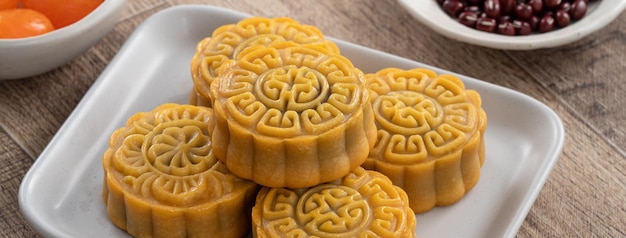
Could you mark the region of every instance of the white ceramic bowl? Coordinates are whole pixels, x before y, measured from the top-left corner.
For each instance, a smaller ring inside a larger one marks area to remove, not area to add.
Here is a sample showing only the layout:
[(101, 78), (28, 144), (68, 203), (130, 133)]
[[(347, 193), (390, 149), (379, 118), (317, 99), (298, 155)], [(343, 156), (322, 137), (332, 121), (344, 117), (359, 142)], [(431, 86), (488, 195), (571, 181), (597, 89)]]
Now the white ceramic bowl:
[(24, 78), (41, 74), (56, 68), (64, 64), (78, 56), (97, 42), (105, 35), (112, 30), (120, 16), (125, 4), (125, 0), (105, 0), (102, 4), (87, 16), (73, 24), (39, 36), (17, 39), (0, 39), (0, 80)]
[(398, 0), (414, 17), (438, 33), (455, 40), (481, 46), (498, 49), (515, 50), (526, 50), (556, 47), (576, 41), (600, 29), (608, 24), (612, 21), (623, 11), (626, 6), (626, 0), (602, 0), (590, 3), (588, 9), (587, 14), (581, 19), (564, 28), (545, 33), (522, 36), (507, 36), (483, 32), (464, 26), (446, 14), (440, 7), (435, 0)]

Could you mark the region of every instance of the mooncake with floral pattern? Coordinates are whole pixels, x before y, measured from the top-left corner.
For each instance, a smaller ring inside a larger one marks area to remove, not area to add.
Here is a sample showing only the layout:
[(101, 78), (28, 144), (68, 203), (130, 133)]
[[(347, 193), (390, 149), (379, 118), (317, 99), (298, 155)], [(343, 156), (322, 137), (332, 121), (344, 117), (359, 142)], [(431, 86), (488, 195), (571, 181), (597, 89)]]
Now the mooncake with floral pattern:
[(328, 238), (351, 237), (370, 237), (403, 238), (415, 237), (416, 218), (408, 203), (408, 198), (405, 192), (398, 187), (393, 185), (391, 181), (379, 172), (366, 170), (359, 166), (347, 175), (339, 179), (308, 188), (293, 189), (264, 187), (258, 194), (256, 203), (252, 212), (252, 227), (253, 236), (259, 238), (282, 237), (324, 237)]
[(404, 189), (408, 194), (412, 209), (417, 213), (427, 212), (434, 207), (450, 205), (458, 201), (475, 186), (480, 176), (480, 171), (485, 159), (485, 150), (484, 135), (487, 124), (487, 116), (481, 105), (481, 98), (477, 91), (466, 89), (460, 78), (450, 75), (438, 75), (433, 71), (425, 69), (404, 70), (395, 68), (388, 68), (367, 76), (375, 119), (378, 130), (376, 143), (363, 167), (381, 172), (387, 176), (398, 186)]
[(211, 88), (216, 124), (213, 134), (214, 153), (234, 174), (268, 187), (279, 187), (302, 188), (337, 179), (345, 175), (364, 162), (376, 140), (376, 129), (363, 73), (352, 65), (351, 61), (341, 55), (332, 53), (321, 47), (283, 42), (267, 47), (259, 46), (247, 48), (233, 60), (221, 67), (219, 79), (213, 81)]
[(216, 237), (243, 237), (250, 231), (250, 210), (253, 205), (259, 186), (251, 181), (242, 179), (230, 173), (224, 164), (214, 157), (208, 128), (212, 126), (212, 109), (188, 105), (164, 104), (149, 112), (140, 112), (129, 118), (125, 127), (117, 129), (110, 137), (109, 147), (103, 155), (104, 183), (102, 194), (110, 220), (117, 226), (136, 237), (204, 237), (208, 235)]
[(235, 24), (230, 24), (219, 27), (214, 31), (210, 37), (205, 38), (198, 43), (196, 47), (196, 52), (193, 57), (191, 63), (191, 73), (194, 84), (190, 103), (196, 105), (211, 106), (210, 91), (211, 82), (215, 79), (217, 69), (225, 62), (230, 59), (234, 59), (245, 48), (256, 45), (261, 45), (266, 46), (276, 42), (282, 42), (287, 41), (299, 44), (311, 44), (326, 48), (331, 52), (338, 53), (339, 49), (334, 43), (326, 39), (320, 30), (313, 26), (303, 24), (291, 18), (285, 17), (270, 18), (262, 17), (251, 17), (239, 21)]

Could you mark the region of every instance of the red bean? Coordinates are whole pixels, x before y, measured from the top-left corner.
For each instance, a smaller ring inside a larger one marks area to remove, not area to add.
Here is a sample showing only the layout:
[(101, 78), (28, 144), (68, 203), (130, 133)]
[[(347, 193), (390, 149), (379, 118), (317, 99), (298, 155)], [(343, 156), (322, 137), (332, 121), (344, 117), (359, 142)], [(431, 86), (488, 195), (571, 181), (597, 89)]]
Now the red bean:
[(541, 34), (542, 33), (548, 32), (553, 30), (555, 25), (555, 20), (552, 16), (548, 15), (545, 16), (540, 19), (540, 21), (538, 26), (538, 30)]
[(468, 11), (464, 11), (466, 12), (462, 12), (459, 16), (459, 22), (464, 25), (470, 27), (474, 28), (478, 19), (478, 15), (476, 13)]
[(571, 18), (574, 20), (578, 20), (582, 18), (586, 13), (587, 9), (587, 4), (585, 1), (581, 0), (576, 0), (572, 3), (571, 8), (571, 9), (569, 13)]
[(464, 7), (464, 5), (461, 1), (457, 0), (445, 0), (442, 6), (445, 12), (449, 14), (450, 16), (455, 17), (456, 17), (460, 14)]
[(571, 22), (571, 20), (569, 14), (563, 10), (558, 10), (555, 14), (555, 19), (558, 26), (562, 28), (568, 26)]
[(516, 6), (514, 10), (515, 16), (522, 19), (527, 19), (531, 17), (533, 11), (531, 6), (525, 3), (521, 3)]
[(512, 22), (515, 29), (517, 35), (529, 35), (532, 31), (530, 24), (527, 22), (522, 21), (518, 20), (515, 20)]
[(543, 0), (529, 0), (528, 3), (532, 8), (533, 12), (534, 13), (536, 14), (541, 12), (543, 9)]
[(485, 0), (484, 2), (484, 6), (483, 8), (488, 17), (496, 19), (497, 18), (500, 16), (500, 4), (499, 0)]
[(505, 21), (498, 24), (497, 33), (504, 35), (507, 35), (512, 36), (516, 34), (516, 31), (512, 23), (508, 21)]
[(478, 19), (476, 25), (476, 29), (487, 32), (494, 32), (496, 29), (496, 24), (497, 24), (495, 19), (486, 17), (482, 17)]
[(527, 21), (530, 24), (531, 28), (533, 31), (538, 29), (538, 26), (540, 19), (538, 16), (534, 15)]
[(566, 1), (562, 2), (558, 9), (561, 10), (565, 10), (563, 11), (569, 12), (571, 9), (571, 3)]

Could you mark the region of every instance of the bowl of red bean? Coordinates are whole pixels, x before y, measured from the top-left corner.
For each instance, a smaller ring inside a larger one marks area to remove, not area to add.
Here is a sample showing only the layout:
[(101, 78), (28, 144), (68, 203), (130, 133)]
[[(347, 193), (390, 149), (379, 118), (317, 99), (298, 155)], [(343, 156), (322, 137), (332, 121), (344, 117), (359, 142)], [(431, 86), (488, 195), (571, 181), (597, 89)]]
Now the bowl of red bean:
[(491, 48), (510, 50), (526, 50), (556, 47), (576, 41), (602, 28), (614, 20), (626, 7), (626, 0), (398, 0), (401, 4), (418, 20), (438, 33), (459, 41)]

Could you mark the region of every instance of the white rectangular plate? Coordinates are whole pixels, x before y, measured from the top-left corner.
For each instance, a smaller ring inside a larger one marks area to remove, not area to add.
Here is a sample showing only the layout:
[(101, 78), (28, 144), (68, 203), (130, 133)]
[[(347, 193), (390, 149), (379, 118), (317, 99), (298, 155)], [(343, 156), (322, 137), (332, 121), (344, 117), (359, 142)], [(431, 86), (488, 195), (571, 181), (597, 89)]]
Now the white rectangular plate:
[[(37, 232), (50, 237), (123, 237), (128, 235), (109, 222), (101, 196), (103, 173), (101, 157), (106, 148), (109, 137), (114, 130), (124, 125), (127, 118), (138, 112), (151, 110), (158, 105), (169, 102), (186, 103), (193, 83), (190, 77), (189, 64), (197, 42), (210, 35), (214, 29), (222, 25), (235, 22), (249, 15), (226, 9), (207, 6), (187, 5), (169, 8), (152, 16), (138, 27), (84, 97), (23, 179), (19, 194), (19, 203), (24, 216)], [(417, 232), (419, 237), (514, 237), (558, 158), (563, 145), (564, 131), (559, 117), (546, 106), (527, 96), (511, 90), (457, 74), (465, 82), (467, 88), (475, 89), (481, 94), (489, 122), (485, 136), (487, 151), (481, 177), (476, 187), (459, 202), (449, 207), (437, 208), (425, 214), (417, 215)], [(386, 67), (411, 68), (429, 68), (441, 73), (450, 73), (430, 66), (345, 42), (337, 41), (341, 51), (367, 74)]]

